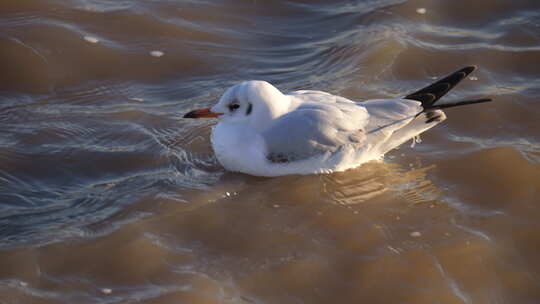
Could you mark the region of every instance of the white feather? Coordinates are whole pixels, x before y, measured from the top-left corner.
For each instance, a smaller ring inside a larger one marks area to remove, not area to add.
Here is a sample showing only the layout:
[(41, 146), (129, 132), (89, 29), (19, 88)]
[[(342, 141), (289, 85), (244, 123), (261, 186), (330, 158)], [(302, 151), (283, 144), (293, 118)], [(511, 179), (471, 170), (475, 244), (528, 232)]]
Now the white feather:
[[(436, 114), (442, 118), (427, 124), (425, 114), (417, 115), (423, 111), (420, 102), (406, 99), (388, 99), (370, 100), (359, 103), (321, 91), (298, 91), (287, 94), (283, 94), (269, 83), (261, 81), (248, 81), (232, 87), (227, 90), (218, 103), (210, 110), (222, 114), (212, 133), (212, 146), (220, 163), (228, 170), (263, 176), (273, 176), (296, 174), (326, 173), (345, 170), (356, 167), (368, 161), (382, 158), (385, 153), (441, 122), (446, 116), (438, 109)], [(231, 109), (230, 104), (238, 104), (237, 109)]]

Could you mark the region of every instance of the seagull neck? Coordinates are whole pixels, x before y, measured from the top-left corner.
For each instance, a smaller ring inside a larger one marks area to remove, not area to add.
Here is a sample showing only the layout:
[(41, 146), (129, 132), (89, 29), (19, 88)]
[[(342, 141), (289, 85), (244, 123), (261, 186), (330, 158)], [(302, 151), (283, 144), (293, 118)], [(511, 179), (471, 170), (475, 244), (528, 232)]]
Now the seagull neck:
[(253, 128), (258, 131), (262, 131), (267, 129), (274, 123), (275, 119), (289, 112), (290, 105), (290, 101), (289, 97), (281, 94), (278, 99), (274, 97), (271, 102), (261, 103), (258, 110), (255, 110), (252, 117), (250, 122)]

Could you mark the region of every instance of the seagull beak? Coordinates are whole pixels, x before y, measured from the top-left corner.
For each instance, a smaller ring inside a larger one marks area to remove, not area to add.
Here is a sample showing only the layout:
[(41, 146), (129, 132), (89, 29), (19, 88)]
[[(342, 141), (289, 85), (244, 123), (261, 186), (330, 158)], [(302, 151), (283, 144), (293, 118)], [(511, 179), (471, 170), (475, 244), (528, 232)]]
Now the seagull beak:
[(205, 109), (200, 109), (194, 110), (184, 115), (183, 118), (216, 118), (223, 114), (221, 113), (216, 113), (211, 111), (210, 108), (203, 108)]

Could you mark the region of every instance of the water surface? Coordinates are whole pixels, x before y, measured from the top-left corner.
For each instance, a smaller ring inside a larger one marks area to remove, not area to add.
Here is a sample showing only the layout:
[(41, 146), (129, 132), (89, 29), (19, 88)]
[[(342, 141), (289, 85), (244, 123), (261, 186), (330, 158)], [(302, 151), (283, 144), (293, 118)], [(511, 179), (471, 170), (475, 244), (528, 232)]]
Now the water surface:
[[(540, 131), (539, 114), (540, 2), (533, 0), (424, 1), (418, 0), (342, 0), (338, 1), (266, 0), (115, 1), (111, 0), (1, 0), (0, 9), (0, 303), (468, 303), (536, 303), (540, 301), (540, 206)], [(282, 90), (320, 89), (361, 101), (369, 98), (403, 96), (448, 73), (470, 64), (479, 65), (479, 70), (447, 96), (446, 101), (488, 95), (497, 102), (447, 110), (448, 120), (425, 134), (421, 143), (390, 152), (384, 161), (337, 174), (264, 178), (226, 172), (215, 160), (208, 140), (213, 122), (181, 119), (185, 112), (214, 104), (227, 87), (247, 79), (267, 80)]]

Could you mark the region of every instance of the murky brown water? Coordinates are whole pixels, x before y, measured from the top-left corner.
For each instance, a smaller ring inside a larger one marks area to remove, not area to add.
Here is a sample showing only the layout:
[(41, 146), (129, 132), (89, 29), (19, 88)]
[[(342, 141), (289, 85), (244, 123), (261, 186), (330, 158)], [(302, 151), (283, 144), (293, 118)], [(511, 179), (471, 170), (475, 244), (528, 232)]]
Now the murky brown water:
[[(540, 99), (540, 2), (536, 0), (423, 1), (419, 0), (327, 1), (279, 0), (154, 0), (1, 0), (0, 9), (0, 303), (522, 303), (540, 303)], [(210, 121), (185, 120), (180, 117), (190, 109), (212, 105), (227, 87), (245, 79), (264, 79), (283, 89), (322, 89), (358, 100), (375, 97), (402, 96), (447, 73), (471, 63), (481, 68), (445, 100), (481, 96), (495, 97), (496, 103), (448, 110), (449, 120), (423, 136), (423, 142), (412, 149), (407, 145), (388, 154), (385, 163), (372, 163), (340, 174), (262, 178), (225, 172), (217, 163), (209, 147)]]

